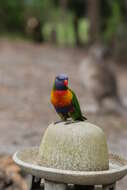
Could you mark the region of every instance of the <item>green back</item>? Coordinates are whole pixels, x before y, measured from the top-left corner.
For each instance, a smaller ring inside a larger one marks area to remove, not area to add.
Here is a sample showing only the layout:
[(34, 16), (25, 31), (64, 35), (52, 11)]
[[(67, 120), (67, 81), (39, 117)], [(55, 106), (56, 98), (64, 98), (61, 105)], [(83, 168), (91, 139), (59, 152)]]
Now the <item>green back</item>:
[(74, 92), (70, 89), (69, 89), (73, 95), (72, 101), (73, 107), (74, 105), (75, 110), (79, 116), (83, 116), (82, 115), (79, 103), (77, 98)]

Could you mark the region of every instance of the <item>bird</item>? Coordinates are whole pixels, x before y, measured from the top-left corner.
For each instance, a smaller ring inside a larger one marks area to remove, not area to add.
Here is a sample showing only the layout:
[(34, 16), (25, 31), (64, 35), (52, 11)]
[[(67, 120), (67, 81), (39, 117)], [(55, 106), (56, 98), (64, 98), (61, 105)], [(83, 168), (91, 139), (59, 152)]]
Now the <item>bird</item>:
[(82, 115), (82, 114), (78, 100), (75, 94), (68, 86), (68, 76), (64, 74), (58, 74), (60, 75), (56, 76), (53, 85), (53, 87), (51, 91), (51, 102), (55, 109), (57, 113), (60, 117), (62, 121), (66, 121), (69, 117), (70, 118), (74, 121), (83, 121), (88, 119)]
[(80, 76), (82, 83), (84, 86), (93, 97), (93, 98), (97, 104), (98, 109), (101, 110), (103, 109), (101, 108), (105, 108), (104, 105), (105, 99), (111, 99), (115, 107), (116, 112), (126, 115), (127, 114), (127, 110), (123, 104), (120, 97), (118, 87), (117, 80), (112, 68), (107, 65), (106, 59), (109, 57), (110, 53), (108, 50), (100, 45), (96, 45), (92, 47), (91, 47), (89, 51), (88, 55), (81, 63), (79, 69)]

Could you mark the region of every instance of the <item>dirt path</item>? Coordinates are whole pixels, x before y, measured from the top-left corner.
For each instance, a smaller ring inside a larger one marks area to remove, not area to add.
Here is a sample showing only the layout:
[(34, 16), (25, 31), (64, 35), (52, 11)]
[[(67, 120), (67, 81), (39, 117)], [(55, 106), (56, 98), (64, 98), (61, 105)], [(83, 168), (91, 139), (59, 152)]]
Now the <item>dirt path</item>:
[[(42, 134), (49, 123), (56, 119), (56, 115), (50, 103), (50, 92), (54, 76), (59, 73), (64, 73), (69, 74), (71, 86), (79, 97), (81, 105), (89, 104), (90, 100), (88, 95), (84, 90), (80, 82), (78, 72), (77, 72), (80, 60), (85, 56), (84, 50), (73, 49), (55, 48), (48, 45), (39, 46), (21, 41), (17, 41), (13, 42), (5, 39), (0, 41), (0, 153), (11, 153), (25, 146), (34, 146), (39, 145)], [(110, 150), (127, 157), (127, 119), (112, 115), (103, 116), (89, 115), (87, 114), (89, 120), (96, 123), (103, 128), (106, 134)], [(120, 86), (120, 90), (122, 97), (126, 99), (127, 91), (126, 83), (127, 79), (126, 71), (121, 71), (118, 77)], [(122, 190), (126, 190), (127, 184), (126, 180), (122, 180), (121, 182), (123, 186)]]

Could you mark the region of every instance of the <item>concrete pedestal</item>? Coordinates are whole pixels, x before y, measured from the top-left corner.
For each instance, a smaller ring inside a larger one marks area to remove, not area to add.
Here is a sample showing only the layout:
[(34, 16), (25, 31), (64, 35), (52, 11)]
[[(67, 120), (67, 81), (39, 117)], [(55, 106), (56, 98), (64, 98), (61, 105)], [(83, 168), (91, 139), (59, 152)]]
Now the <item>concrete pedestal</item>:
[[(41, 166), (36, 162), (36, 158), (38, 153), (38, 148), (28, 148), (24, 150), (18, 152), (14, 154), (13, 159), (20, 167), (23, 170), (28, 174), (29, 174), (36, 177), (31, 177), (33, 178), (32, 183), (30, 190), (43, 190), (41, 189), (50, 190), (63, 190), (67, 189), (68, 190), (115, 190), (115, 182), (116, 182), (126, 176), (127, 172), (127, 160), (116, 155), (112, 154), (109, 155), (109, 169), (104, 171), (90, 171), (92, 172), (86, 171), (79, 171), (63, 170), (54, 168), (50, 168)], [(46, 181), (41, 184), (42, 180), (39, 179), (43, 179)]]
[(115, 186), (115, 182), (114, 184), (106, 185), (100, 185), (98, 186), (94, 185), (96, 186), (90, 185), (92, 186), (88, 185), (87, 186), (83, 185), (72, 185), (61, 183), (53, 182), (45, 180), (44, 179), (44, 183), (42, 185), (41, 183), (41, 179), (36, 179), (33, 175), (32, 180), (32, 182), (30, 190), (115, 190), (116, 184)]

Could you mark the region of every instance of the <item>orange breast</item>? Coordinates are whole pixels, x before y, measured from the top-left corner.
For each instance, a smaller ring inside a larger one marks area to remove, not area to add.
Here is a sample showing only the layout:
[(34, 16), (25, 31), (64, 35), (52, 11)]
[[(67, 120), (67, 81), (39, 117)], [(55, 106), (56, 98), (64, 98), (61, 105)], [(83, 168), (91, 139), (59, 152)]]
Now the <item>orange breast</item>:
[(72, 97), (72, 92), (71, 94), (70, 90), (60, 91), (61, 90), (57, 91), (59, 90), (55, 90), (51, 92), (51, 101), (53, 105), (57, 107), (61, 107), (68, 106), (70, 103), (71, 105)]

